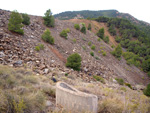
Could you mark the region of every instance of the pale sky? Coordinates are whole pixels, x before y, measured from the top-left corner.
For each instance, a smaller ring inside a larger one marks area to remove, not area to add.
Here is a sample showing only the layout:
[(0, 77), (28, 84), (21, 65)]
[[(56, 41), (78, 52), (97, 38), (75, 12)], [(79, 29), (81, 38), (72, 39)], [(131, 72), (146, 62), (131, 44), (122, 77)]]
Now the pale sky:
[(128, 13), (140, 20), (142, 20), (150, 23), (150, 0), (1, 0), (0, 3), (0, 9), (10, 10), (11, 11), (16, 10), (21, 13), (26, 13), (34, 15), (38, 15), (43, 16), (47, 9), (51, 9), (52, 13), (55, 14), (66, 11), (70, 11), (89, 10), (104, 10), (115, 9), (119, 11), (119, 12)]

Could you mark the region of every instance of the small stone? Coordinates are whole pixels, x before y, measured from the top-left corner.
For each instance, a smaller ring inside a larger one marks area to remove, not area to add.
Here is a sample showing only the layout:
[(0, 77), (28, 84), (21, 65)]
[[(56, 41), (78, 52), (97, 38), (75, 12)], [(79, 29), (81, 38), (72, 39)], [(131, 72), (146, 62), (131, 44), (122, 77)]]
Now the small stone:
[(56, 62), (54, 61), (56, 60), (51, 60), (52, 63)]
[(16, 61), (14, 64), (13, 62), (13, 66), (22, 66), (22, 62), (23, 64), (22, 60), (20, 60)]
[(51, 106), (52, 104), (52, 102), (48, 100), (46, 102), (46, 106)]
[(47, 68), (45, 69), (44, 70), (44, 74), (48, 74), (49, 73), (49, 69)]
[(84, 71), (87, 72), (89, 70), (85, 67), (84, 66)]
[(118, 82), (114, 79), (112, 79), (113, 83), (117, 83)]
[(4, 52), (0, 52), (0, 58), (5, 57), (5, 56)]

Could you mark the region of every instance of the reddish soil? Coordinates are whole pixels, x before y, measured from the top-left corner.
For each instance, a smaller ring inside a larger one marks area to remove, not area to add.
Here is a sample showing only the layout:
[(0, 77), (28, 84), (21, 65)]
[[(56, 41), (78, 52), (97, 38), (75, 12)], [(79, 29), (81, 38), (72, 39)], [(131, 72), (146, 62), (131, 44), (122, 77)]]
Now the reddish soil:
[(66, 20), (74, 23), (79, 23), (77, 24), (81, 23), (85, 23), (86, 27), (88, 27), (88, 24), (91, 23), (92, 28), (92, 32), (96, 34), (97, 33), (99, 29), (103, 27), (105, 30), (105, 36), (109, 36), (110, 43), (111, 45), (115, 45), (116, 47), (117, 44), (113, 35), (112, 37), (108, 31), (108, 28), (106, 24), (97, 22), (95, 21), (83, 19), (72, 19), (70, 20)]

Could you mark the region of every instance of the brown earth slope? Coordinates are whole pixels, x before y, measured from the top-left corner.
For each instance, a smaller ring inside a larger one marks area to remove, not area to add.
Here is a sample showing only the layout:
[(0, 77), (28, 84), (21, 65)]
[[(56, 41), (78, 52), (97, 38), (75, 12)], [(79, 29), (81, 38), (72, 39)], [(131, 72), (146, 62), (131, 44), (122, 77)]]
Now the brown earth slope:
[[(133, 66), (128, 66), (123, 58), (119, 61), (109, 53), (114, 49), (111, 48), (111, 44), (116, 45), (117, 44), (114, 40), (114, 37), (111, 37), (107, 30), (107, 28), (105, 24), (87, 20), (75, 20), (65, 21), (55, 20), (55, 28), (49, 28), (53, 37), (55, 38), (55, 44), (52, 46), (46, 43), (41, 40), (41, 35), (47, 27), (43, 25), (43, 21), (42, 17), (35, 16), (31, 16), (31, 25), (23, 27), (25, 34), (22, 36), (8, 31), (7, 25), (8, 23), (10, 12), (0, 10), (0, 50), (1, 54), (0, 61), (1, 64), (9, 65), (14, 66), (12, 65), (26, 66), (34, 70), (38, 74), (43, 74), (45, 73), (51, 77), (52, 73), (47, 73), (46, 71), (47, 69), (52, 70), (56, 68), (60, 70), (65, 73), (71, 72), (76, 74), (80, 77), (89, 81), (90, 75), (98, 75), (108, 80), (115, 77), (122, 78), (127, 82), (131, 83), (133, 85), (140, 84), (144, 84), (144, 85), (148, 84), (149, 80), (145, 73), (144, 73), (137, 68)], [(75, 52), (80, 54), (82, 58), (82, 64), (81, 71), (77, 73), (77, 72), (71, 70), (66, 68), (64, 63), (69, 55)], [(88, 23), (92, 23), (93, 32), (89, 31), (85, 34), (81, 33), (81, 32), (74, 29), (74, 23), (82, 23), (80, 22)], [(97, 30), (102, 27), (106, 28), (105, 29), (105, 35), (109, 35), (111, 43), (110, 45), (107, 44), (102, 41), (100, 42), (97, 41), (98, 37), (95, 34)], [(68, 32), (68, 39), (65, 39), (59, 36), (61, 31), (67, 28), (71, 29), (69, 34)], [(38, 51), (40, 52), (35, 51), (35, 48), (39, 43), (44, 44), (44, 50)], [(88, 43), (90, 41), (96, 46), (95, 50), (92, 50)], [(101, 52), (100, 53), (97, 51), (105, 51), (107, 55), (103, 56)], [(94, 52), (94, 57), (91, 56), (90, 53), (92, 51)], [(72, 41), (76, 38), (76, 43)]]

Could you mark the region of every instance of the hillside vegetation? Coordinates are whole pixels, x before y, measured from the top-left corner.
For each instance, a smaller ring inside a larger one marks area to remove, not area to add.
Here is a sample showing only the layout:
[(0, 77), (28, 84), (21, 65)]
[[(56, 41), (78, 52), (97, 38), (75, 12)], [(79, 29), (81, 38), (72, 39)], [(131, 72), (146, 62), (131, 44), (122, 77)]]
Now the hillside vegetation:
[(141, 21), (137, 19), (131, 15), (126, 13), (120, 13), (119, 11), (115, 10), (102, 10), (96, 11), (85, 10), (81, 11), (70, 11), (64, 12), (54, 15), (56, 19), (57, 18), (63, 20), (65, 20), (77, 18), (82, 19), (82, 18), (84, 19), (89, 18), (87, 19), (92, 18), (98, 18), (100, 16), (104, 17), (117, 18), (121, 18), (129, 20), (129, 21), (135, 25), (143, 32), (149, 37), (150, 37), (150, 24), (146, 22), (142, 21)]
[[(11, 12), (3, 10), (0, 10), (0, 82), (0, 112), (16, 113), (25, 112), (33, 113), (34, 112), (43, 112), (50, 113), (48, 112), (60, 113), (64, 112), (69, 113), (61, 106), (56, 106), (55, 97), (55, 86), (58, 81), (63, 81), (73, 86), (81, 91), (94, 94), (98, 96), (99, 106), (98, 112), (102, 113), (105, 112), (119, 113), (126, 112), (146, 113), (150, 111), (149, 97), (149, 85), (150, 79), (146, 74), (149, 70), (150, 62), (145, 53), (140, 56), (139, 53), (132, 53), (135, 51), (124, 52), (130, 48), (123, 49), (119, 43), (127, 39), (130, 41), (139, 41), (139, 35), (144, 36), (142, 32), (136, 32), (137, 28), (125, 19), (104, 18), (107, 22), (101, 22), (97, 20), (78, 19), (66, 20), (60, 20), (54, 19), (52, 14), (45, 13), (45, 17), (26, 15), (28, 18), (27, 23), (20, 27), (17, 27), (17, 30), (13, 26), (13, 30), (9, 29), (8, 25), (11, 21), (12, 16), (24, 18), (19, 12), (15, 15)], [(144, 44), (148, 48), (148, 43), (144, 41), (142, 42), (138, 42), (140, 49)], [(131, 63), (137, 63), (147, 68), (139, 66), (129, 65)], [(20, 28), (24, 33), (17, 32)], [(116, 30), (116, 34), (112, 34), (113, 30)], [(16, 25), (14, 21), (11, 25)], [(127, 37), (129, 33), (132, 37)], [(142, 67), (145, 72), (141, 71)], [(18, 23), (22, 25), (22, 21)], [(115, 40), (117, 35), (117, 43)], [(45, 11), (50, 13), (50, 10)], [(124, 38), (121, 36), (124, 35)]]

